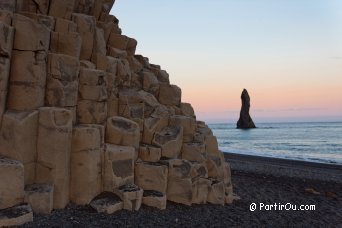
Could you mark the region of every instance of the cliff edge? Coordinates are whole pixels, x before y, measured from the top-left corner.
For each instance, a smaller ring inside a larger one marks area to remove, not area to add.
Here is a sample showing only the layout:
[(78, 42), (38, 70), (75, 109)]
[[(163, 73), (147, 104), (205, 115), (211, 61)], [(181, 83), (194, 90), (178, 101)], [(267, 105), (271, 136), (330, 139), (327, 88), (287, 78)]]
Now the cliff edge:
[(139, 210), (141, 203), (164, 210), (168, 200), (188, 205), (209, 203), (222, 205), (232, 202), (233, 198), (230, 169), (218, 147), (216, 138), (205, 123), (197, 120), (191, 104), (183, 103), (181, 88), (170, 83), (169, 74), (158, 65), (151, 64), (147, 58), (135, 53), (137, 41), (122, 34), (118, 19), (109, 13), (115, 0), (1, 0), (0, 5), (0, 226), (19, 225), (32, 220), (33, 213), (51, 213), (52, 209), (63, 208), (70, 202), (81, 205), (89, 204), (99, 212), (112, 213), (118, 210)]

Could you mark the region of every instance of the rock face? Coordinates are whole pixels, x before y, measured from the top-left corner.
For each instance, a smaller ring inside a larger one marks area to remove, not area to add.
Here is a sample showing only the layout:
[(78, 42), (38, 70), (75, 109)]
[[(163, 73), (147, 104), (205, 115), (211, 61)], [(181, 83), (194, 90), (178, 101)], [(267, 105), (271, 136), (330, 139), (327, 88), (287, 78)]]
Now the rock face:
[(245, 129), (256, 128), (256, 127), (249, 113), (250, 105), (250, 98), (248, 93), (246, 89), (244, 89), (241, 95), (242, 105), (240, 113), (240, 117), (237, 123), (237, 128), (240, 129)]
[[(229, 165), (225, 163), (223, 155), (218, 149), (217, 140), (205, 123), (197, 120), (191, 104), (182, 102), (182, 91), (178, 86), (171, 84), (168, 73), (159, 66), (149, 62), (148, 58), (135, 54), (137, 41), (122, 34), (117, 17), (108, 14), (115, 0), (1, 0), (0, 5), (0, 225), (18, 225), (32, 220), (32, 213), (49, 213), (54, 209), (63, 208), (70, 202), (82, 205), (89, 204), (100, 212), (112, 213), (121, 209), (138, 210), (142, 204), (165, 210), (168, 200), (188, 205), (209, 203), (218, 204), (230, 203), (233, 196)], [(11, 218), (2, 215), (12, 210), (18, 210), (24, 207), (24, 214)], [(244, 98), (243, 110), (249, 110), (249, 98)]]

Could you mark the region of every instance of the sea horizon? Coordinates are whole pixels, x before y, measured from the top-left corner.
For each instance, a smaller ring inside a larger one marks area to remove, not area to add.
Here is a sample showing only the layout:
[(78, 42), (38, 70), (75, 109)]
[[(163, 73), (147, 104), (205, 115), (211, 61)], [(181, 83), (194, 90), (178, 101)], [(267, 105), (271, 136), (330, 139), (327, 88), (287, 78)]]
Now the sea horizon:
[(306, 161), (318, 163), (335, 164), (342, 165), (342, 121), (326, 122), (308, 122), (289, 122), (267, 123), (256, 123), (257, 128), (246, 130), (236, 129), (235, 123), (212, 123), (208, 125), (212, 130), (218, 141), (219, 148), (222, 152), (229, 153), (233, 153), (257, 156)]
[[(342, 123), (342, 120), (322, 120), (316, 121), (318, 120), (300, 121), (301, 120), (294, 121), (290, 121), (292, 120), (284, 121), (281, 120), (277, 121), (264, 121), (256, 122), (255, 120), (256, 128), (258, 128), (258, 124), (280, 124), (285, 123), (283, 124), (290, 123), (310, 123)], [(208, 120), (204, 121), (209, 125), (214, 124), (236, 124), (238, 120), (238, 118), (235, 122), (229, 121), (225, 122), (221, 120), (219, 121), (212, 121)], [(201, 120), (199, 119), (199, 121), (203, 121)], [(251, 130), (250, 128), (249, 130)]]

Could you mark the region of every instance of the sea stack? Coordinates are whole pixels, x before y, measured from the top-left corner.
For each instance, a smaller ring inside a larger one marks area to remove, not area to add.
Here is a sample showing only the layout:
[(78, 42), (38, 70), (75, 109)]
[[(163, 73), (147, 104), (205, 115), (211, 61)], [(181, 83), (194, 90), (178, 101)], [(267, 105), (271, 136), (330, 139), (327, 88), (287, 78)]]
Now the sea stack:
[(242, 107), (241, 105), (240, 117), (237, 123), (237, 128), (240, 129), (245, 129), (256, 128), (256, 127), (249, 113), (250, 105), (250, 98), (248, 93), (246, 89), (244, 89), (241, 95)]

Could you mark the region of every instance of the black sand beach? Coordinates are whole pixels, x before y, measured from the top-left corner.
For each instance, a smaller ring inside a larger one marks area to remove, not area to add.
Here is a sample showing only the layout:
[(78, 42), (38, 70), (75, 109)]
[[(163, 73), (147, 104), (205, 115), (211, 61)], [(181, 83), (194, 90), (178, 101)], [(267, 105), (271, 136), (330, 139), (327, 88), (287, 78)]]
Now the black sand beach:
[[(242, 198), (230, 205), (223, 206), (207, 205), (196, 205), (189, 207), (169, 202), (166, 210), (162, 211), (144, 206), (137, 212), (121, 211), (112, 215), (98, 214), (88, 206), (83, 207), (72, 205), (63, 210), (56, 210), (50, 215), (35, 215), (33, 223), (27, 224), (23, 227), (223, 227), (234, 226), (251, 227), (255, 226), (278, 227), (306, 227), (310, 226), (317, 227), (342, 227), (342, 184), (333, 181), (311, 180), (307, 178), (298, 178), (250, 172), (232, 169), (232, 177), (234, 192)], [(302, 205), (315, 205), (315, 210), (305, 211), (297, 211), (282, 209), (284, 210), (260, 210), (260, 203), (267, 205), (296, 205), (297, 209)], [(278, 167), (286, 165), (293, 168), (310, 169), (307, 163), (287, 162), (282, 160), (278, 162)], [(333, 166), (317, 164), (312, 164), (317, 168), (324, 168), (332, 173), (339, 172), (339, 166)], [(236, 155), (234, 159), (253, 163), (253, 158)], [(310, 187), (319, 193), (318, 195), (304, 191)], [(251, 203), (256, 203), (257, 208), (254, 212), (250, 211)], [(273, 167), (277, 167), (277, 159), (271, 159)], [(257, 158), (261, 161), (267, 162), (268, 158)]]

